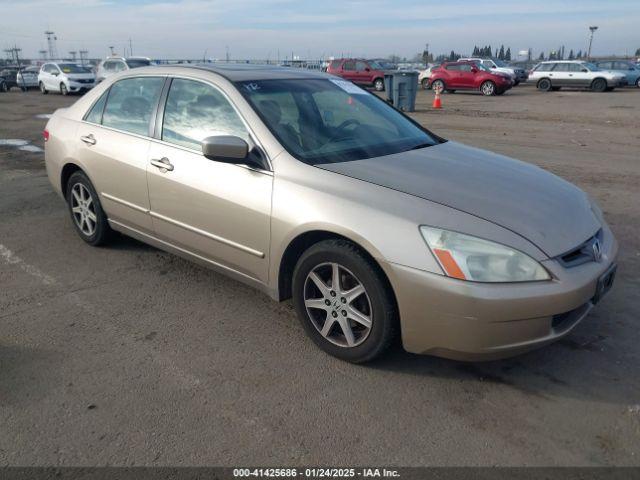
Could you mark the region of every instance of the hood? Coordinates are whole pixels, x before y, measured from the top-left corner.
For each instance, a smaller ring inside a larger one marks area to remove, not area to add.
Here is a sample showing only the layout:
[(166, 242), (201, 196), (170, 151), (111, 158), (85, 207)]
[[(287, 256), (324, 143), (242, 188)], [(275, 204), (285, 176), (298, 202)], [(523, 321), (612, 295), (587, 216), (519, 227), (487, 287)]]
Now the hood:
[(66, 73), (65, 76), (71, 80), (82, 80), (80, 79), (88, 80), (95, 79), (95, 74), (91, 73)]
[(550, 257), (566, 253), (595, 234), (600, 227), (585, 193), (570, 183), (538, 167), (500, 155), (449, 141), (445, 143), (416, 150), (375, 158), (347, 162), (316, 165), (323, 169), (386, 187), (454, 208), (489, 221), (515, 232), (530, 241)]

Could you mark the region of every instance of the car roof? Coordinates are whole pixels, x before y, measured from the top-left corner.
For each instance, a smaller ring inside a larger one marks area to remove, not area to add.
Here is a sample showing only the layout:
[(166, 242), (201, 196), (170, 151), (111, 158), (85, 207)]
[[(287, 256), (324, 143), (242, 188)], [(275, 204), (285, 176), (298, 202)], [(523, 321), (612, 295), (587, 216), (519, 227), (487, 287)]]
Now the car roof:
[[(187, 65), (181, 64), (173, 66), (166, 65), (162, 65), (161, 68), (166, 69), (175, 69), (184, 68), (209, 71), (217, 74), (232, 82), (283, 79), (294, 79), (313, 78), (320, 79), (335, 78), (334, 76), (321, 72), (303, 69), (282, 67), (271, 65), (245, 64), (207, 64)], [(157, 68), (155, 67), (143, 67), (146, 68)]]

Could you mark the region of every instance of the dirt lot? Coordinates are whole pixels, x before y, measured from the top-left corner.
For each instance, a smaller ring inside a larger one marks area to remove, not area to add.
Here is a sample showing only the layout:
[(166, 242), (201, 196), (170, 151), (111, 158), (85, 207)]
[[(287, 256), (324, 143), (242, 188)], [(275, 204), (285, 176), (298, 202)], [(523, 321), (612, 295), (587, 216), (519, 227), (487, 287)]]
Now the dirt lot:
[[(598, 199), (621, 245), (619, 274), (613, 291), (571, 335), (550, 347), (511, 360), (470, 365), (396, 351), (371, 366), (355, 366), (332, 359), (315, 348), (302, 332), (289, 303), (279, 304), (239, 283), (132, 240), (122, 239), (112, 247), (96, 249), (85, 245), (74, 233), (62, 201), (52, 192), (45, 174), (42, 153), (26, 152), (12, 146), (0, 146), (0, 465), (236, 465), (240, 464), (425, 465), (640, 465), (640, 90), (628, 89), (602, 94), (586, 92), (539, 93), (530, 87), (518, 87), (502, 97), (487, 98), (474, 94), (444, 95), (442, 112), (430, 110), (431, 92), (419, 92), (416, 119), (442, 136), (526, 160), (558, 174), (582, 187)], [(74, 97), (14, 92), (0, 95), (0, 139), (25, 139), (41, 147), (40, 134), (47, 120), (35, 117), (74, 102)]]

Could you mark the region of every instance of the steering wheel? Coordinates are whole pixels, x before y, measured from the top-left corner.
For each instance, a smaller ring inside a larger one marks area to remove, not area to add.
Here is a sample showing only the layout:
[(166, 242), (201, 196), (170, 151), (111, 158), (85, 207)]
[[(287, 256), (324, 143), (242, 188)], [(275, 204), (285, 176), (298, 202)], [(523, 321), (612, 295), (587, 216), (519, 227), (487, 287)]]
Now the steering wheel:
[(343, 134), (345, 129), (350, 126), (353, 125), (357, 126), (362, 125), (360, 121), (356, 119), (348, 119), (344, 121), (337, 127), (336, 128), (336, 133), (333, 135), (331, 137), (328, 141), (329, 142), (341, 137)]

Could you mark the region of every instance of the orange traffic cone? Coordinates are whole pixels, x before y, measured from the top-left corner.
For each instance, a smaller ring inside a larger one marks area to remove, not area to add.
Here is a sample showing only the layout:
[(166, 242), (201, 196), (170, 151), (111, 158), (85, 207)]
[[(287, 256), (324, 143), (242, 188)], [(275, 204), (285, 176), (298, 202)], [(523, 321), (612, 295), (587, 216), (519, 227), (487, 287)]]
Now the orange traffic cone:
[(441, 90), (440, 88), (436, 88), (434, 89), (435, 95), (434, 100), (432, 106), (435, 109), (441, 109), (442, 107), (441, 98), (440, 93), (441, 95)]

